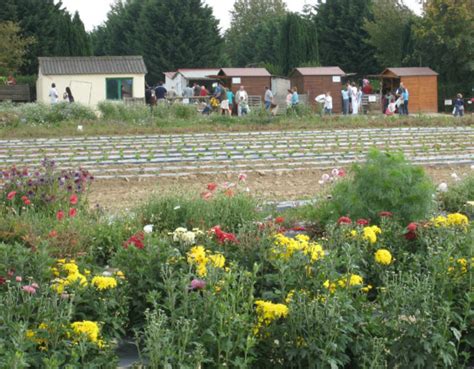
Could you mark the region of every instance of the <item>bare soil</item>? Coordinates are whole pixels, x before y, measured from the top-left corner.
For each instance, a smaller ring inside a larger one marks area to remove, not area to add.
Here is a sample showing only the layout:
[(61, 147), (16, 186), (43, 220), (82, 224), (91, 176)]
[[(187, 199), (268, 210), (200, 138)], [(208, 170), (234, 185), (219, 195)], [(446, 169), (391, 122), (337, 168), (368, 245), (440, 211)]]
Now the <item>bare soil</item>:
[[(228, 174), (215, 176), (203, 175), (192, 175), (183, 177), (119, 180), (100, 180), (93, 183), (89, 196), (91, 206), (99, 205), (112, 212), (125, 211), (145, 202), (151, 195), (162, 195), (180, 192), (199, 194), (206, 190), (207, 184), (213, 182), (219, 184), (226, 182), (237, 182), (237, 176)], [(328, 170), (313, 170), (295, 171), (284, 173), (265, 173), (259, 172), (249, 173), (245, 186), (257, 197), (265, 200), (274, 201), (299, 200), (311, 198), (326, 188), (318, 183), (322, 175), (328, 172)], [(426, 170), (436, 184), (443, 182), (452, 183), (451, 173), (455, 173), (460, 177), (472, 171), (469, 166), (427, 166)]]

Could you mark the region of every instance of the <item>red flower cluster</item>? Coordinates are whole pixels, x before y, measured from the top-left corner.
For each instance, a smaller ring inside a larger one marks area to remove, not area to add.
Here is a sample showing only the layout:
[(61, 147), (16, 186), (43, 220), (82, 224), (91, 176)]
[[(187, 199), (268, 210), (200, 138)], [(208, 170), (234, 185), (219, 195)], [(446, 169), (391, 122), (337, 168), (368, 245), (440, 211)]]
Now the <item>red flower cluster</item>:
[(343, 216), (339, 218), (337, 222), (339, 224), (352, 224), (352, 220), (349, 217)]
[(358, 219), (356, 222), (357, 225), (366, 226), (369, 224), (369, 221), (365, 219)]
[(74, 194), (70, 196), (70, 204), (72, 205), (76, 205), (78, 202), (78, 196), (75, 194)]
[(125, 249), (129, 249), (127, 248), (131, 245), (133, 245), (138, 249), (143, 249), (144, 247), (144, 239), (145, 237), (144, 232), (140, 231), (133, 235), (126, 241), (125, 241), (123, 245)]
[(26, 206), (31, 205), (31, 202), (27, 196), (22, 196), (21, 199)]
[(220, 226), (216, 226), (212, 228), (211, 229), (211, 233), (212, 231), (215, 235), (219, 243), (222, 244), (226, 242), (238, 243), (238, 241), (235, 235), (231, 233), (229, 233), (223, 232)]
[(285, 219), (282, 217), (279, 217), (275, 218), (274, 222), (277, 224), (281, 224), (284, 223)]
[(7, 196), (7, 200), (12, 201), (16, 195), (16, 192), (14, 191), (12, 191), (8, 193)]
[(412, 222), (406, 227), (406, 231), (404, 235), (407, 240), (412, 240), (416, 239), (417, 236), (416, 232), (417, 228), (418, 227), (416, 223)]
[(388, 211), (381, 211), (379, 214), (380, 217), (392, 217), (393, 215), (393, 213)]

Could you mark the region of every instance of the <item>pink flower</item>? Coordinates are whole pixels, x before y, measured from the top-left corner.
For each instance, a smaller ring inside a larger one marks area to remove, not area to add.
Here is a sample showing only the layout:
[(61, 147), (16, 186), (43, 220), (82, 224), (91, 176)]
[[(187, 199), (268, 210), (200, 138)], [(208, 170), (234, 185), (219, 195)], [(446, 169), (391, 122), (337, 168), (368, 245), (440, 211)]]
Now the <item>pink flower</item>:
[(7, 196), (7, 200), (11, 201), (12, 200), (13, 200), (16, 195), (16, 192), (14, 191), (12, 191), (8, 193)]
[(343, 216), (339, 218), (337, 222), (339, 224), (351, 224), (352, 222), (350, 218), (345, 216)]
[(202, 193), (201, 192), (201, 197), (205, 200), (210, 200), (208, 199), (212, 198), (213, 194), (212, 192), (207, 191)]
[(76, 205), (78, 202), (78, 196), (75, 194), (74, 194), (70, 196), (70, 204), (72, 205)]
[(16, 276), (15, 280), (17, 281), (15, 282), (22, 282), (22, 277), (20, 276)]
[(40, 286), (36, 283), (32, 283), (31, 286), (36, 289), (40, 288), (38, 287)]
[(58, 221), (61, 221), (64, 217), (65, 216), (64, 211), (60, 210), (56, 213), (56, 217)]
[(242, 182), (246, 182), (247, 176), (245, 173), (240, 173), (238, 177), (238, 180)]
[(36, 293), (36, 289), (31, 285), (26, 285), (22, 287), (22, 290), (30, 294), (34, 294)]
[(369, 221), (365, 219), (358, 219), (356, 222), (357, 225), (365, 226), (369, 224)]
[(380, 217), (392, 217), (393, 215), (393, 213), (388, 211), (381, 211), (379, 214)]
[(415, 232), (417, 228), (417, 224), (413, 222), (411, 223), (407, 226), (407, 230), (410, 232)]
[(69, 217), (73, 218), (74, 217), (77, 215), (77, 209), (73, 208), (72, 207), (69, 211)]
[(50, 238), (54, 238), (58, 236), (58, 234), (56, 230), (53, 230), (49, 232), (48, 237)]
[(346, 174), (345, 170), (341, 168), (340, 170), (339, 168), (339, 171), (338, 176), (340, 177), (344, 177)]
[(197, 279), (193, 279), (190, 284), (190, 289), (195, 291), (197, 290), (201, 290), (205, 288), (206, 286), (206, 282), (203, 280)]

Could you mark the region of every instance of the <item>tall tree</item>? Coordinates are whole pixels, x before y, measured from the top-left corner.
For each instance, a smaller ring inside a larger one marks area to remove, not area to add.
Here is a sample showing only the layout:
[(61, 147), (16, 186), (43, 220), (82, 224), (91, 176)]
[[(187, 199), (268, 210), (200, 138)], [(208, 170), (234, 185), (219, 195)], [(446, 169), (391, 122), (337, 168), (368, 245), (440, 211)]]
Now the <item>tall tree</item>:
[(375, 48), (375, 56), (380, 66), (385, 67), (400, 67), (406, 65), (413, 65), (413, 54), (414, 50), (412, 28), (416, 18), (413, 12), (401, 2), (398, 0), (374, 0), (372, 11), (373, 11), (373, 19), (364, 21), (364, 29), (368, 34), (367, 43)]
[[(0, 21), (11, 21), (19, 23), (24, 37), (35, 37), (37, 42), (29, 48), (25, 58), (25, 62), (21, 68), (22, 74), (33, 74), (37, 73), (38, 61), (38, 56), (75, 55), (86, 55), (90, 53), (90, 46), (87, 45), (88, 41), (88, 37), (80, 20), (78, 14), (75, 21), (71, 17), (71, 16), (63, 7), (61, 1), (57, 2), (53, 0), (2, 0), (2, 4), (0, 7)], [(73, 40), (82, 39), (85, 46), (76, 46), (71, 41), (71, 36)]]
[(265, 62), (274, 63), (278, 63), (278, 53), (280, 38), (280, 31), (281, 25), (287, 12), (286, 3), (282, 0), (237, 0), (231, 12), (231, 26), (227, 31), (225, 36), (226, 44), (226, 53), (232, 65), (241, 66)]
[(294, 13), (289, 13), (286, 18), (282, 26), (280, 50), (280, 64), (284, 73), (287, 74), (295, 67), (306, 65), (318, 66), (320, 64), (319, 55), (317, 31), (315, 24), (306, 18)]
[(415, 26), (416, 44), (417, 54), (422, 65), (430, 66), (440, 74), (441, 98), (454, 96), (456, 92), (472, 93), (471, 89), (474, 85), (474, 8), (471, 0), (427, 0), (424, 7), (425, 13), (421, 21)]
[(94, 53), (99, 54), (118, 54), (125, 55), (138, 54), (143, 55), (148, 68), (149, 73), (147, 77), (149, 81), (155, 82), (163, 78), (162, 73), (166, 71), (184, 67), (215, 67), (221, 55), (222, 39), (219, 34), (218, 22), (213, 15), (211, 8), (204, 4), (202, 0), (125, 0), (116, 4), (112, 9), (104, 26), (97, 29), (93, 36), (94, 44)]
[(325, 2), (318, 0), (318, 4), (314, 7), (316, 12), (314, 19), (318, 27), (320, 43), (319, 50), (321, 57), (321, 63), (328, 66), (333, 65), (340, 66), (345, 72), (372, 73), (379, 72), (379, 67), (375, 58), (375, 48), (365, 42), (368, 36), (366, 31), (363, 26), (365, 19), (372, 20), (371, 4), (371, 0), (328, 0)]
[(0, 23), (0, 74), (16, 73), (25, 61), (25, 57), (27, 52), (28, 47), (35, 43), (35, 39), (31, 37), (24, 38), (21, 34), (21, 29), (19, 25), (10, 21)]

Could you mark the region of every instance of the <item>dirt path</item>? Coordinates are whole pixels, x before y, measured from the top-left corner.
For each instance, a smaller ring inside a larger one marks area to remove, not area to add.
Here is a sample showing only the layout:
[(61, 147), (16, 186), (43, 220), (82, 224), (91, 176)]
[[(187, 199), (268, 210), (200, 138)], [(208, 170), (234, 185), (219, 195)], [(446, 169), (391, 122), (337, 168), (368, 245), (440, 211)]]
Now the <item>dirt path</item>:
[[(92, 185), (89, 200), (92, 207), (98, 204), (112, 212), (130, 209), (141, 203), (146, 202), (150, 196), (183, 192), (199, 194), (205, 190), (208, 183), (213, 182), (220, 184), (227, 182), (237, 182), (236, 175), (227, 174), (223, 175), (193, 175), (184, 177), (143, 179), (117, 180), (99, 180)], [(329, 171), (317, 170), (306, 170), (283, 173), (267, 173), (259, 172), (249, 174), (246, 183), (250, 191), (260, 198), (267, 200), (275, 200), (279, 201), (308, 199), (324, 189), (318, 182), (322, 175)], [(436, 184), (443, 182), (452, 183), (451, 173), (455, 173), (460, 177), (472, 171), (470, 166), (437, 166), (425, 167), (428, 174), (432, 177)]]

